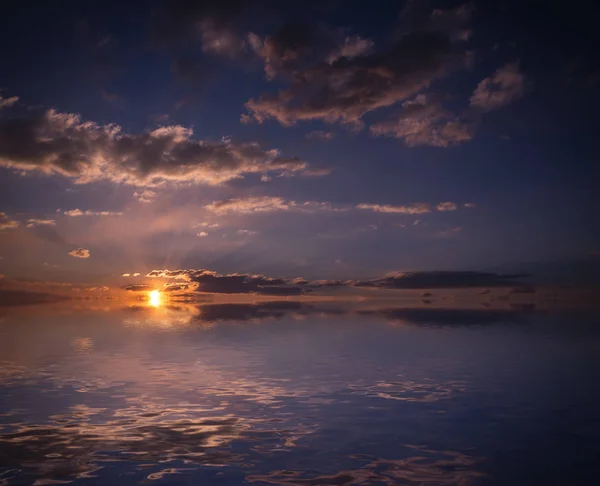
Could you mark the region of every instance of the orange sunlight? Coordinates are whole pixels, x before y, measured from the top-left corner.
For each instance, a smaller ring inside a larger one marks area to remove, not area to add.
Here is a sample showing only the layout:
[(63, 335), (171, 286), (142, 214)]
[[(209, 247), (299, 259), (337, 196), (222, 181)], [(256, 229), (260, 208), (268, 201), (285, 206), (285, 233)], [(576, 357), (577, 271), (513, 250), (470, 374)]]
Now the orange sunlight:
[(154, 307), (159, 307), (161, 304), (161, 295), (160, 291), (156, 290), (153, 290), (149, 292), (149, 303)]

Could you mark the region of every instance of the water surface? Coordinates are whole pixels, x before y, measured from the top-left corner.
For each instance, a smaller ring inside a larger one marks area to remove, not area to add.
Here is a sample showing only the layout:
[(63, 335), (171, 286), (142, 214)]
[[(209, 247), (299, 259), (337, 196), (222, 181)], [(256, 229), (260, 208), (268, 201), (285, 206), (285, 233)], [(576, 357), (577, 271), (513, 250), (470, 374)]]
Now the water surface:
[(12, 312), (0, 317), (0, 485), (42, 484), (152, 484), (457, 485), (534, 485), (595, 484), (600, 451), (600, 330), (598, 317), (586, 312), (537, 313), (526, 307), (500, 310), (464, 309), (348, 308), (286, 301), (272, 303), (150, 307), (146, 305), (115, 308), (59, 311)]

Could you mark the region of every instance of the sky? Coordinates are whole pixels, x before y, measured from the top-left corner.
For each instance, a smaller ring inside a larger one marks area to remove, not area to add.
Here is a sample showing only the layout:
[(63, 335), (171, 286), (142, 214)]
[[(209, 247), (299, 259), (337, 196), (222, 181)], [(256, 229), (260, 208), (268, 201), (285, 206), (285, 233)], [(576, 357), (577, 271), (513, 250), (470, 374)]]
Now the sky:
[(60, 282), (87, 282), (126, 287), (150, 286), (155, 278), (177, 291), (294, 295), (330, 286), (422, 288), (511, 285), (523, 273), (536, 276), (585, 274), (600, 267), (597, 118), (600, 80), (597, 52), (599, 36), (590, 0), (559, 4), (537, 1), (288, 1), (261, 0), (177, 1), (11, 3), (0, 22), (0, 272), (5, 278)]

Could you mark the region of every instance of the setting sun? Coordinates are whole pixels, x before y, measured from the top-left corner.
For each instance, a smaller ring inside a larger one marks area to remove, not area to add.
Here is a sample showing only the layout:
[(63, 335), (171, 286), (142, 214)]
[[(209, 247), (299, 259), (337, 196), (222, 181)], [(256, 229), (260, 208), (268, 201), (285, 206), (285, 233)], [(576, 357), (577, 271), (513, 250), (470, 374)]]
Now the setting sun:
[(158, 290), (154, 290), (149, 292), (149, 304), (155, 307), (159, 307), (161, 304), (161, 295), (159, 291)]

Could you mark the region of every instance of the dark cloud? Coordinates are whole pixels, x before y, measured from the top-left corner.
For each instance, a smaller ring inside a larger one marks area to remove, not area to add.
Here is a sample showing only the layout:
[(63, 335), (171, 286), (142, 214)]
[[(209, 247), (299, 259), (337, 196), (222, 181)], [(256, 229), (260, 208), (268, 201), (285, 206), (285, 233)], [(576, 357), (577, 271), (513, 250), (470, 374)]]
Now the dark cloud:
[(331, 288), (348, 288), (419, 289), (487, 287), (510, 287), (519, 284), (518, 279), (527, 275), (503, 275), (492, 273), (465, 271), (429, 271), (400, 273), (392, 274), (370, 280), (308, 280), (300, 277), (290, 278), (267, 277), (262, 275), (240, 274), (221, 274), (207, 269), (191, 269), (171, 270), (166, 269), (150, 271), (145, 277), (179, 280), (185, 283), (186, 287), (180, 290), (213, 293), (253, 293), (267, 295), (298, 295), (320, 289)]
[(263, 40), (254, 37), (252, 44), (265, 61), (265, 69), (269, 77), (283, 76), (290, 81), (289, 87), (274, 94), (266, 94), (247, 102), (248, 115), (242, 117), (243, 122), (273, 119), (288, 127), (301, 120), (319, 120), (359, 125), (364, 114), (377, 109), (394, 105), (409, 98), (455, 69), (466, 66), (470, 57), (459, 45), (468, 37), (466, 25), (470, 16), (470, 9), (464, 6), (452, 10), (423, 13), (415, 8), (417, 2), (410, 2), (403, 16), (412, 18), (401, 31), (399, 37), (390, 47), (371, 52), (372, 43), (368, 40), (342, 36), (344, 44), (332, 42), (336, 37), (312, 25), (288, 24)]
[(238, 274), (231, 274), (223, 275), (213, 271), (202, 269), (190, 269), (186, 270), (154, 270), (148, 273), (146, 277), (176, 279), (183, 280), (192, 284), (197, 292), (236, 294), (253, 293), (267, 295), (298, 295), (303, 293), (303, 289), (297, 286), (291, 284), (291, 280), (280, 278), (273, 278), (260, 275)]
[(0, 119), (0, 166), (16, 169), (20, 171), (37, 171), (49, 174), (59, 174), (73, 179), (78, 183), (87, 183), (102, 180), (141, 186), (151, 186), (166, 181), (194, 183), (216, 184), (252, 173), (264, 174), (271, 172), (282, 174), (301, 172), (307, 168), (307, 163), (297, 158), (283, 158), (277, 149), (265, 150), (256, 143), (211, 142), (192, 139), (192, 130), (178, 125), (161, 127), (152, 131), (136, 134), (123, 133), (120, 127), (114, 124), (102, 125), (83, 120), (77, 115), (49, 110), (45, 112), (33, 111), (22, 117), (11, 117)]
[(354, 282), (354, 286), (359, 287), (368, 287), (390, 289), (423, 289), (446, 288), (494, 287), (507, 287), (515, 285), (516, 279), (528, 276), (526, 275), (513, 274), (511, 275), (503, 275), (492, 273), (469, 271), (424, 271), (420, 272), (409, 272), (392, 274), (371, 280)]
[(204, 52), (235, 57), (247, 48), (245, 37), (239, 33), (239, 29), (236, 24), (242, 14), (261, 2), (254, 0), (224, 0), (220, 1), (208, 0), (199, 1), (189, 0), (164, 1), (155, 13), (151, 29), (151, 34), (155, 42), (170, 48), (183, 45), (198, 44)]
[(125, 286), (124, 285), (123, 289), (128, 291), (141, 292), (150, 291), (155, 289), (155, 287), (150, 285), (144, 284), (133, 284)]

